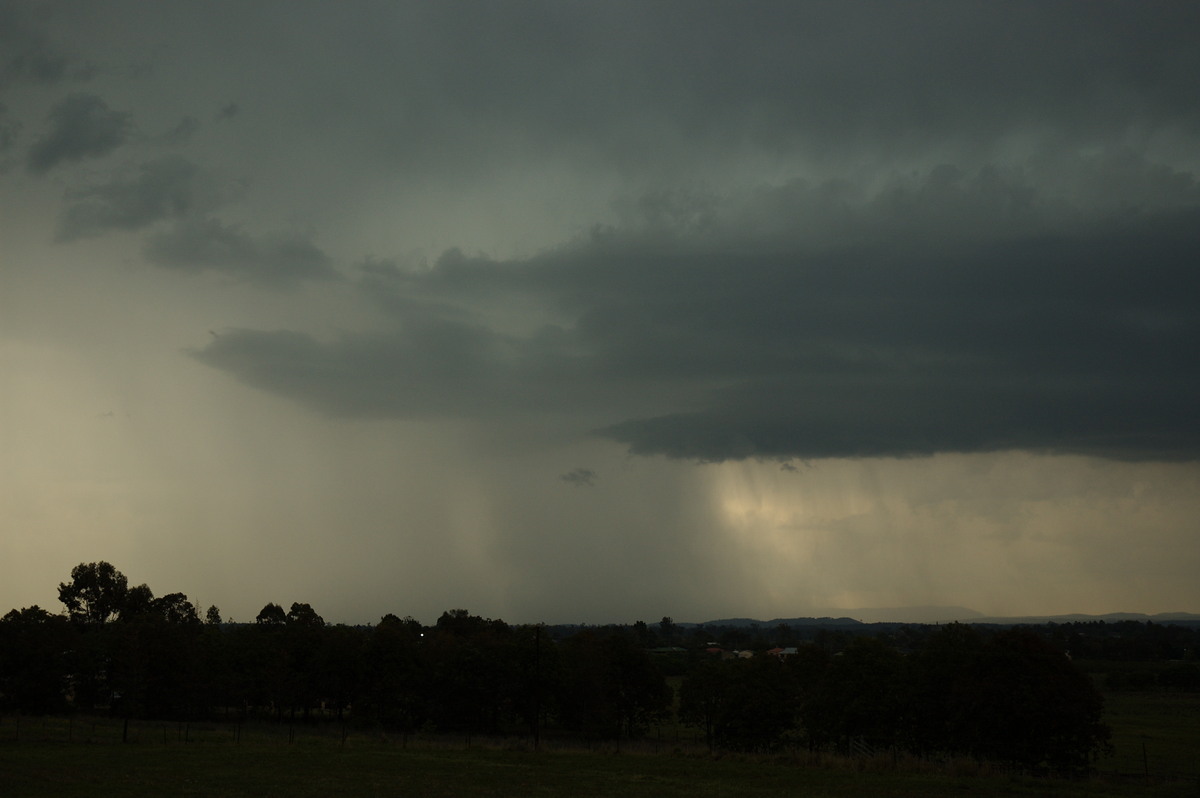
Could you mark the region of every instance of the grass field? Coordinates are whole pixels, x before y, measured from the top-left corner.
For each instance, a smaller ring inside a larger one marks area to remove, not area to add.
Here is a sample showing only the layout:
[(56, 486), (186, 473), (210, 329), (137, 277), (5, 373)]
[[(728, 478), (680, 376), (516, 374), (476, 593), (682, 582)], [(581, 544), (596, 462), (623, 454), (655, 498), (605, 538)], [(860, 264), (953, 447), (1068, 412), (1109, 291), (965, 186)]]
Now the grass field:
[(1100, 761), (1100, 769), (1110, 772), (1164, 774), (1190, 777), (1200, 784), (1200, 693), (1111, 693), (1106, 696), (1106, 720), (1113, 729), (1114, 757)]
[(1109, 719), (1114, 728), (1115, 757), (1101, 761), (1101, 777), (1072, 781), (1012, 775), (967, 763), (933, 765), (903, 761), (797, 757), (770, 759), (706, 756), (692, 746), (678, 752), (671, 743), (655, 741), (638, 750), (608, 746), (591, 751), (559, 749), (536, 752), (491, 741), (450, 738), (387, 739), (351, 733), (344, 737), (340, 726), (235, 725), (230, 723), (189, 724), (134, 722), (127, 727), (114, 719), (0, 718), (0, 795), (4, 798), (139, 796), (539, 796), (759, 796), (777, 794), (831, 798), (855, 796), (1200, 796), (1200, 695), (1116, 694), (1109, 697)]
[(971, 773), (893, 771), (881, 763), (805, 765), (793, 762), (768, 762), (673, 755), (612, 754), (494, 750), (419, 750), (378, 745), (346, 746), (311, 741), (289, 745), (161, 744), (98, 745), (32, 742), (0, 745), (0, 790), (6, 798), (138, 796), (299, 796), (593, 796), (759, 796), (783, 793), (802, 796), (1058, 796), (1195, 796), (1195, 782), (1148, 783), (1094, 780), (1063, 781)]

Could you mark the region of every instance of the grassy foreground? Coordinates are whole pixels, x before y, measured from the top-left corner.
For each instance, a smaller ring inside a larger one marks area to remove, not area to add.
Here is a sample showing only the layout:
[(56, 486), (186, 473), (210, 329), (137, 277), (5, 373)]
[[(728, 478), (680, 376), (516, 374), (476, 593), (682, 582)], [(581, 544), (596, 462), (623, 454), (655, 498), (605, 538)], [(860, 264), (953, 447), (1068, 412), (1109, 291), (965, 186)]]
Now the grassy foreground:
[(690, 756), (474, 749), (466, 750), (417, 750), (379, 744), (342, 746), (298, 741), (295, 745), (198, 743), (186, 744), (98, 744), (34, 741), (0, 744), (0, 792), (5, 798), (139, 796), (290, 796), (618, 796), (732, 796), (791, 795), (821, 797), (852, 796), (1195, 796), (1197, 783), (1094, 780), (1068, 781), (974, 773), (896, 771), (883, 762), (808, 764)]
[(563, 750), (533, 751), (490, 746), (485, 740), (384, 740), (376, 735), (348, 735), (332, 724), (290, 729), (286, 725), (213, 723), (190, 724), (134, 722), (126, 726), (114, 718), (0, 718), (0, 798), (184, 796), (256, 797), (309, 796), (653, 796), (657, 798), (786, 794), (816, 798), (871, 796), (1050, 796), (1102, 798), (1108, 796), (1200, 796), (1200, 694), (1109, 694), (1106, 715), (1114, 730), (1114, 756), (1098, 761), (1099, 778), (1074, 781), (1013, 776), (967, 764), (936, 766), (881, 760), (712, 758), (676, 734), (666, 735), (659, 753)]
[(1195, 795), (1200, 795), (1200, 693), (1111, 693), (1106, 696), (1106, 720), (1113, 729), (1114, 756), (1099, 763), (1100, 770), (1128, 773), (1172, 774), (1192, 778), (1198, 785)]

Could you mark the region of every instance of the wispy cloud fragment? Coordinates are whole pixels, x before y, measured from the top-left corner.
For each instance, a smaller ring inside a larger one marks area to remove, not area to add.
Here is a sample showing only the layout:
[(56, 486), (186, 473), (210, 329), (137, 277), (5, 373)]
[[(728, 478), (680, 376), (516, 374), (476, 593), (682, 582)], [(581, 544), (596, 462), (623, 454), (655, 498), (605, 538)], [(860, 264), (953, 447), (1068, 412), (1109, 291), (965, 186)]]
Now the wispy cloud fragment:
[(591, 469), (579, 467), (561, 475), (560, 479), (576, 487), (593, 487), (600, 476)]

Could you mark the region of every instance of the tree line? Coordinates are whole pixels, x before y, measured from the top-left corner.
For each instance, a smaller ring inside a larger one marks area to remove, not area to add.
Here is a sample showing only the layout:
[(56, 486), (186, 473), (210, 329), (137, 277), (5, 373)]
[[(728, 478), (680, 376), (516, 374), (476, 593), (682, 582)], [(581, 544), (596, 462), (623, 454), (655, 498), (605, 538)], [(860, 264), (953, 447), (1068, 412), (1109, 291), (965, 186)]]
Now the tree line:
[(37, 606), (11, 611), (0, 619), (0, 709), (30, 713), (107, 712), (128, 718), (183, 719), (229, 716), (299, 722), (328, 718), (391, 733), (564, 735), (595, 740), (636, 738), (661, 723), (677, 720), (699, 729), (714, 750), (772, 751), (798, 747), (834, 751), (903, 751), (926, 756), (964, 755), (1053, 770), (1082, 770), (1108, 745), (1101, 695), (1058, 646), (1029, 630), (988, 631), (955, 624), (888, 639), (831, 632), (772, 655), (723, 659), (719, 639), (696, 644), (706, 634), (739, 637), (739, 630), (682, 629), (674, 624), (571, 628), (507, 624), (458, 609), (447, 611), (430, 627), (389, 613), (372, 626), (331, 625), (306, 603), (266, 604), (251, 624), (224, 623), (216, 606), (203, 612), (179, 592), (156, 597), (147, 585), (130, 586), (125, 576), (106, 561), (78, 565), (58, 588), (64, 612), (52, 613)]
[(758, 657), (706, 662), (691, 671), (680, 688), (680, 714), (686, 720), (705, 729), (710, 746), (751, 751), (772, 751), (791, 746), (844, 752), (903, 751), (920, 756), (965, 756), (1063, 772), (1085, 771), (1096, 756), (1107, 751), (1110, 733), (1103, 721), (1103, 698), (1088, 678), (1060, 651), (1029, 630), (1002, 630), (988, 635), (965, 625), (953, 624), (932, 630), (915, 649), (904, 651), (876, 637), (859, 636), (835, 653), (816, 645), (801, 646), (783, 659)]

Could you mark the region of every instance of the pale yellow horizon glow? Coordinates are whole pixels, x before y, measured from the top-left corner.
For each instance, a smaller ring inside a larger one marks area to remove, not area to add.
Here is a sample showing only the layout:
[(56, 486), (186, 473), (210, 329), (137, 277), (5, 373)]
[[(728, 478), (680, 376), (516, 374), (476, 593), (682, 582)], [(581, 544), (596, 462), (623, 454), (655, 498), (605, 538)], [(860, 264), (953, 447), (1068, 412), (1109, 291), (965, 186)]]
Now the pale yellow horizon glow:
[(1124, 463), (1077, 457), (1014, 452), (994, 454), (951, 454), (905, 459), (832, 459), (800, 464), (749, 461), (709, 466), (711, 489), (724, 526), (758, 576), (764, 604), (840, 609), (930, 605), (967, 607), (990, 616), (1195, 611), (1198, 596), (1187, 571), (1195, 565), (1193, 535), (1200, 502), (1194, 491), (1198, 470), (1195, 464)]

